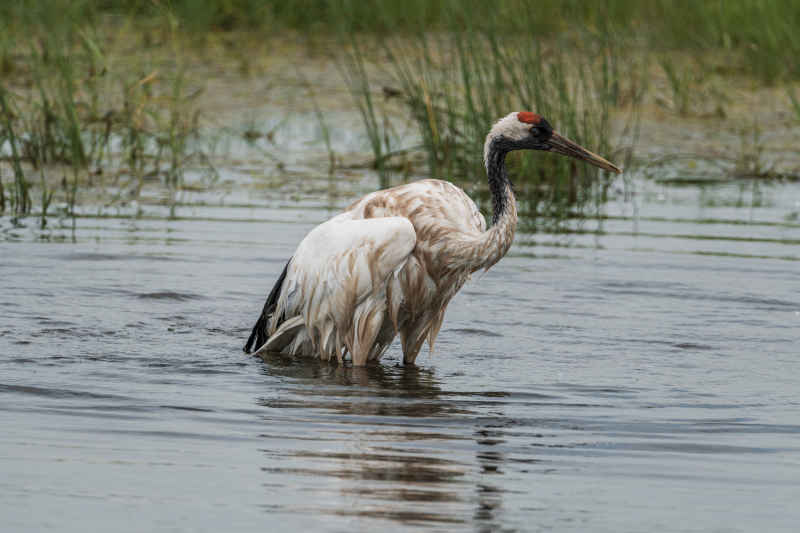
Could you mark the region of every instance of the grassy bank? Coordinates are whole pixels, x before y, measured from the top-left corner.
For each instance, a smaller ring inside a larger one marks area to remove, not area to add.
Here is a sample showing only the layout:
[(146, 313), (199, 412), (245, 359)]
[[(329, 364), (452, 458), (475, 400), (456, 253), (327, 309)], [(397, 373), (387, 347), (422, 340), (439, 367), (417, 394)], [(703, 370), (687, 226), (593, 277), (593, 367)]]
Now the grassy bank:
[(546, 38), (583, 32), (605, 32), (608, 28), (658, 50), (679, 50), (705, 53), (712, 49), (727, 52), (714, 67), (755, 75), (769, 81), (800, 77), (800, 37), (795, 30), (800, 26), (800, 4), (792, 0), (711, 0), (700, 2), (689, 0), (603, 0), (595, 2), (576, 0), (500, 0), (493, 2), (473, 0), (297, 0), (290, 2), (278, 0), (212, 0), (205, 2), (186, 0), (159, 1), (151, 0), (56, 0), (47, 2), (4, 2), (0, 7), (0, 19), (5, 22), (6, 39), (20, 37), (24, 40), (31, 25), (70, 25), (77, 27), (96, 24), (104, 16), (116, 19), (135, 18), (142, 27), (158, 26), (166, 10), (186, 32), (200, 37), (211, 32), (249, 30), (268, 35), (287, 30), (295, 30), (311, 38), (340, 30), (378, 35), (414, 34), (423, 31), (450, 31), (468, 28), (497, 31), (504, 35), (523, 34)]

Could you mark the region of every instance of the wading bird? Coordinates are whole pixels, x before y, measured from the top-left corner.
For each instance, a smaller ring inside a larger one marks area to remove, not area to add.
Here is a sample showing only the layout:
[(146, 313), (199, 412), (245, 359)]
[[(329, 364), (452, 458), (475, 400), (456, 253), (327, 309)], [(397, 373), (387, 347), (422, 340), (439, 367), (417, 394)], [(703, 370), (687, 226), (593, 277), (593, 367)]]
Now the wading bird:
[(489, 230), (476, 205), (463, 190), (446, 181), (427, 179), (368, 194), (334, 217), (313, 229), (301, 242), (272, 289), (244, 349), (249, 354), (254, 347), (259, 355), (275, 352), (294, 355), (307, 355), (342, 362), (348, 354), (355, 367), (380, 358), (399, 332), (401, 338), (404, 364), (413, 364), (426, 338), (432, 351), (449, 301), (475, 271), (492, 267), (510, 249), (517, 224), (516, 202), (505, 166), (507, 153), (524, 149), (550, 151), (586, 161), (608, 171), (621, 172), (615, 165), (556, 133), (543, 117), (528, 111), (510, 113), (491, 128), (484, 145), (484, 161), (493, 202), (493, 223)]

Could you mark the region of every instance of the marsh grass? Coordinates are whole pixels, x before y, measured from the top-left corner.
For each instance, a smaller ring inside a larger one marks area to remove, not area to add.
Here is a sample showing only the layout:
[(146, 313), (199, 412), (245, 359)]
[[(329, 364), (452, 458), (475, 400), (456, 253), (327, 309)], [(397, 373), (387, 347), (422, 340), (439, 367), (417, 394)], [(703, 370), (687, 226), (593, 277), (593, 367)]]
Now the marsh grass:
[[(14, 118), (16, 115), (12, 109), (5, 89), (0, 85), (0, 115), (2, 119), (3, 126), (3, 130), (0, 134), (0, 141), (7, 142), (10, 148), (11, 164), (14, 178), (12, 194), (10, 198), (10, 203), (15, 215), (25, 215), (30, 209), (31, 203), (29, 190), (30, 186), (25, 176), (20, 160), (20, 156), (18, 148), (18, 137), (15, 131), (14, 124)], [(5, 198), (4, 195), (0, 204), (5, 209)]]
[[(65, 24), (47, 17), (35, 21), (26, 19), (32, 35), (24, 44), (25, 69), (8, 81), (0, 81), (0, 141), (5, 140), (10, 152), (8, 159), (14, 174), (14, 194), (10, 199), (15, 213), (23, 215), (34, 207), (29, 198), (31, 183), (38, 183), (41, 197), (40, 211), (46, 215), (48, 208), (55, 199), (66, 203), (69, 212), (74, 215), (81, 191), (111, 186), (116, 191), (115, 200), (137, 199), (147, 181), (156, 177), (170, 192), (169, 203), (174, 205), (186, 165), (194, 161), (213, 174), (214, 170), (203, 150), (199, 149), (199, 111), (193, 102), (199, 92), (188, 88), (181, 52), (181, 38), (175, 31), (175, 19), (164, 15), (162, 36), (169, 45), (169, 63), (151, 59), (148, 54), (119, 61), (111, 40), (90, 23), (81, 26)], [(26, 176), (38, 174), (38, 181)]]
[(364, 47), (366, 42), (350, 35), (343, 47), (343, 51), (338, 60), (338, 67), (361, 117), (364, 128), (373, 156), (373, 166), (378, 172), (382, 186), (389, 186), (389, 175), (386, 166), (386, 160), (392, 149), (390, 126), (388, 116), (385, 108), (377, 104), (367, 69), (367, 64), (364, 54)]
[[(559, 42), (548, 46), (532, 36), (518, 35), (510, 39), (490, 30), (450, 32), (436, 35), (424, 34), (388, 42), (382, 51), (389, 59), (389, 74), (394, 77), (406, 109), (414, 122), (424, 150), (429, 175), (458, 181), (475, 193), (486, 203), (488, 199), (482, 157), (485, 137), (493, 122), (513, 110), (532, 109), (548, 118), (561, 133), (599, 153), (620, 156), (623, 151), (611, 132), (610, 115), (623, 93), (619, 80), (620, 61), (614, 48), (601, 45), (611, 40), (586, 36), (584, 53), (565, 52)], [(523, 151), (509, 156), (518, 197), (527, 215), (566, 216), (568, 212), (599, 204), (605, 197), (610, 178), (596, 169), (565, 158)], [(632, 68), (624, 73), (632, 80), (640, 80), (641, 73)], [(631, 105), (634, 109), (642, 91), (628, 86), (625, 91), (638, 91)], [(365, 70), (360, 70), (362, 87), (367, 84)]]
[[(333, 52), (360, 115), (382, 186), (388, 184), (393, 157), (418, 149), (417, 145), (399, 147), (393, 124), (409, 119), (417, 134), (428, 174), (459, 180), (486, 200), (481, 158), (482, 144), (491, 122), (514, 109), (532, 109), (547, 117), (560, 132), (587, 147), (630, 166), (640, 104), (656, 56), (667, 81), (675, 111), (682, 116), (697, 108), (697, 75), (749, 76), (764, 84), (800, 79), (800, 3), (792, 0), (712, 0), (704, 3), (687, 0), (606, 0), (600, 3), (577, 0), (298, 0), (294, 3), (275, 0), (146, 1), (134, 0), (42, 0), (0, 4), (0, 156), (0, 208), (22, 216), (35, 208), (30, 197), (39, 197), (39, 210), (46, 214), (63, 201), (74, 216), (77, 203), (95, 187), (112, 191), (112, 203), (138, 199), (149, 182), (168, 188), (170, 205), (176, 205), (189, 164), (215, 172), (201, 140), (196, 85), (185, 59), (219, 37), (231, 42), (243, 77), (258, 68), (244, 47), (236, 47), (237, 30), (267, 38), (300, 35), (313, 46), (340, 45)], [(593, 168), (547, 154), (516, 154), (510, 158), (519, 197), (527, 214), (561, 217), (599, 205), (607, 196), (609, 177)], [(336, 164), (330, 131), (315, 97), (311, 95), (332, 171)], [(397, 87), (399, 99), (381, 101), (378, 90), (388, 77)], [(620, 136), (612, 136), (611, 115), (628, 117)], [(752, 168), (749, 147), (742, 143), (742, 168)], [(671, 59), (697, 56), (704, 60), (685, 63)], [(795, 113), (800, 119), (800, 105), (790, 90)], [(374, 76), (378, 65), (384, 68), (379, 83)]]
[(325, 146), (328, 157), (328, 175), (333, 176), (336, 166), (336, 154), (333, 148), (330, 128), (323, 112), (319, 104), (316, 92), (313, 86), (302, 72), (297, 73), (305, 90), (308, 95), (312, 105), (314, 114), (320, 129), (321, 136)]
[(687, 116), (690, 110), (690, 106), (692, 102), (692, 84), (694, 79), (690, 68), (680, 68), (671, 57), (662, 57), (659, 62), (662, 69), (666, 76), (671, 94), (671, 104), (674, 111), (681, 116)]
[(794, 113), (797, 120), (800, 121), (800, 99), (797, 94), (794, 88), (790, 88), (786, 91), (792, 105), (792, 109)]
[(734, 162), (733, 174), (738, 177), (745, 177), (762, 178), (774, 175), (774, 168), (766, 164), (764, 160), (764, 146), (762, 136), (762, 128), (755, 120), (753, 123), (742, 126), (739, 132), (740, 142), (740, 148), (738, 156)]

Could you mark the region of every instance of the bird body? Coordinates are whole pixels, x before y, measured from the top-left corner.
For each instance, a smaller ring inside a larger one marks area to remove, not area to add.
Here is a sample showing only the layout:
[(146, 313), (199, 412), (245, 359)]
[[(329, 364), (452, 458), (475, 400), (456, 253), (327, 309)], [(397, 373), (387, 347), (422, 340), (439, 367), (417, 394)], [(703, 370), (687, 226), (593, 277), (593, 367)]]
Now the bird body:
[[(432, 349), (450, 300), (476, 270), (490, 268), (505, 255), (512, 243), (517, 222), (516, 202), (503, 162), (508, 151), (529, 147), (532, 127), (542, 129), (541, 137), (557, 138), (579, 147), (554, 133), (544, 119), (532, 113), (522, 112), (509, 115), (498, 122), (487, 137), (484, 157), (494, 205), (493, 226), (487, 230), (486, 222), (475, 204), (462, 189), (446, 181), (427, 179), (371, 193), (350, 205), (345, 211), (314, 228), (301, 242), (272, 291), (245, 347), (245, 352), (255, 347), (259, 355), (276, 352), (294, 355), (309, 355), (342, 362), (348, 353), (356, 367), (380, 358), (397, 334), (401, 337), (405, 364), (413, 364), (426, 339)], [(617, 168), (586, 150), (578, 156), (605, 168)]]

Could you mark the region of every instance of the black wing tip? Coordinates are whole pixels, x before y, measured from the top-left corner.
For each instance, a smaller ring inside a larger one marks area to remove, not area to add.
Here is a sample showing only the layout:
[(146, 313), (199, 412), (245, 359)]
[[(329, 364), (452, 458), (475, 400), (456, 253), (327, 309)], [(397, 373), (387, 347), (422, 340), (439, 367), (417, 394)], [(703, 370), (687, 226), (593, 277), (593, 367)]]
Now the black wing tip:
[(250, 335), (245, 344), (243, 348), (244, 353), (248, 354), (252, 353), (252, 348), (254, 341), (255, 331), (253, 331)]
[(243, 347), (243, 352), (247, 354), (251, 354), (254, 341), (254, 334), (251, 334), (246, 343)]
[(268, 339), (267, 330), (268, 321), (272, 313), (263, 313), (256, 323), (246, 343), (243, 348), (243, 351), (248, 354), (252, 353), (254, 348), (262, 346)]
[(277, 301), (280, 294), (283, 282), (284, 282), (291, 259), (284, 266), (283, 270), (268, 296), (261, 314), (254, 327), (246, 343), (243, 348), (243, 351), (248, 354), (252, 353), (254, 348), (263, 346), (269, 340), (268, 329), (268, 323), (277, 306)]

